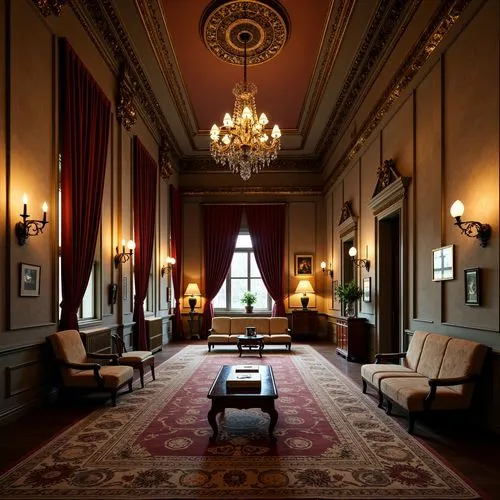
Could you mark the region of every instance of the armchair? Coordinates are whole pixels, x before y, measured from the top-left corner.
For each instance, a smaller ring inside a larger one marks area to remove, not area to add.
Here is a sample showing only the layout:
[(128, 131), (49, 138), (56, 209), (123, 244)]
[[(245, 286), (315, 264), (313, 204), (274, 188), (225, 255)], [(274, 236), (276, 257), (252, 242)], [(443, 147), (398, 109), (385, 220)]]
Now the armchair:
[(115, 334), (111, 334), (112, 338), (116, 348), (120, 365), (130, 366), (131, 368), (139, 370), (140, 376), (141, 388), (144, 388), (144, 370), (146, 366), (150, 366), (153, 381), (155, 378), (155, 361), (154, 354), (150, 351), (127, 351), (127, 350), (121, 337)]
[[(75, 389), (89, 391), (110, 392), (113, 406), (116, 406), (117, 393), (123, 386), (128, 385), (129, 391), (132, 392), (133, 370), (130, 366), (119, 366), (118, 361), (118, 355), (112, 354), (86, 353), (79, 331), (74, 330), (67, 330), (52, 334), (47, 337), (61, 370), (62, 383), (65, 389)], [(102, 365), (91, 360), (102, 359), (112, 363), (108, 365)]]

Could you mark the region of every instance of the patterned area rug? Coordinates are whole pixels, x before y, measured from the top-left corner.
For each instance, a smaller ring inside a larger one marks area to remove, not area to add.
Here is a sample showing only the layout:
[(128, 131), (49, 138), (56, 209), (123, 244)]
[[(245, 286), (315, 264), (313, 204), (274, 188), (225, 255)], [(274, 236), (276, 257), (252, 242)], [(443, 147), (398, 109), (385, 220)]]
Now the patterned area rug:
[[(205, 346), (188, 346), (157, 368), (157, 381), (148, 380), (144, 389), (136, 387), (133, 393), (120, 396), (116, 407), (106, 405), (80, 421), (0, 477), (0, 498), (31, 499), (35, 498), (96, 499), (306, 499), (476, 499), (481, 497), (452, 470), (443, 463), (376, 406), (373, 399), (365, 394), (310, 346), (295, 346), (293, 352), (267, 351), (262, 359), (255, 356), (238, 359), (236, 353), (208, 352)], [(259, 410), (227, 410), (218, 417), (219, 435), (216, 441), (209, 441), (212, 431), (206, 418), (210, 405), (207, 393), (220, 365), (243, 364), (270, 364), (273, 368), (279, 395), (276, 405), (279, 417), (275, 431), (276, 443), (268, 438), (269, 416)]]

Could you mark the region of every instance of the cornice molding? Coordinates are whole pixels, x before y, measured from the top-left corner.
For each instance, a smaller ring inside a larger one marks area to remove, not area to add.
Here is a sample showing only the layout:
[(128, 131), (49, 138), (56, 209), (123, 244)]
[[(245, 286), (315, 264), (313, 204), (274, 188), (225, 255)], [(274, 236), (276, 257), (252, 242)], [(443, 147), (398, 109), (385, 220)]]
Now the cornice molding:
[(352, 65), (337, 100), (332, 113), (318, 145), (317, 155), (324, 160), (335, 144), (339, 139), (339, 134), (346, 129), (350, 117), (354, 116), (355, 112), (366, 95), (369, 89), (368, 83), (376, 78), (391, 52), (388, 48), (397, 40), (404, 31), (420, 5), (421, 0), (410, 2), (401, 2), (397, 0), (381, 0), (378, 5), (377, 11), (367, 33)]
[(456, 23), (465, 9), (470, 4), (471, 0), (444, 0), (441, 6), (418, 41), (411, 50), (408, 56), (399, 68), (394, 77), (369, 115), (360, 128), (358, 133), (346, 149), (345, 153), (333, 168), (325, 184), (325, 189), (329, 189), (344, 170), (356, 156), (371, 135), (416, 75), (431, 56), (444, 38)]
[(261, 196), (265, 195), (266, 197), (273, 196), (321, 196), (323, 191), (322, 187), (235, 187), (203, 188), (181, 187), (180, 190), (183, 196), (189, 197), (222, 196)]
[(351, 233), (357, 230), (357, 217), (353, 214), (352, 209), (352, 201), (348, 200), (349, 201), (345, 201), (342, 207), (340, 216), (338, 226), (339, 237), (342, 238)]
[(39, 10), (41, 14), (45, 17), (47, 17), (51, 15), (60, 16), (62, 12), (63, 7), (67, 4), (68, 0), (32, 0), (34, 4)]
[(159, 143), (162, 137), (166, 137), (172, 150), (180, 157), (180, 150), (171, 131), (146, 75), (132, 46), (129, 35), (126, 31), (120, 18), (114, 8), (112, 0), (72, 0), (71, 5), (79, 21), (99, 50), (101, 54), (118, 79), (121, 66), (125, 65), (129, 68), (130, 78), (137, 82), (134, 98), (138, 111), (152, 134)]

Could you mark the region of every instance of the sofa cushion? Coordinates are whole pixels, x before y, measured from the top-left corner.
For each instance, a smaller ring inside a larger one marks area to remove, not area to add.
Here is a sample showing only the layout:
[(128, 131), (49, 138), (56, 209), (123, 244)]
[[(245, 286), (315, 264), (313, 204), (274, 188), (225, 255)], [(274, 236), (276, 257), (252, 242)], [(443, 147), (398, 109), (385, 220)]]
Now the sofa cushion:
[(269, 332), (271, 335), (278, 334), (287, 334), (289, 326), (288, 322), (288, 318), (284, 317), (273, 317), (269, 319)]
[(231, 317), (225, 317), (221, 316), (219, 317), (213, 317), (212, 320), (212, 333), (220, 333), (228, 335), (230, 333)]
[[(473, 375), (479, 375), (481, 371), (487, 351), (487, 346), (472, 341), (456, 338), (452, 338), (447, 344), (443, 359), (439, 373), (438, 378), (452, 378)], [(469, 401), (472, 396), (474, 388), (474, 384), (469, 383), (455, 386), (450, 386), (451, 389), (466, 397)]]
[(451, 337), (439, 334), (429, 333), (425, 338), (421, 356), (418, 362), (417, 368), (417, 372), (429, 378), (435, 378), (438, 376), (446, 347), (451, 338)]
[(378, 364), (373, 363), (362, 365), (361, 370), (361, 377), (371, 384), (379, 388), (379, 383), (382, 378), (396, 376), (416, 376), (423, 377), (423, 375), (417, 373), (403, 365), (391, 364)]
[(247, 317), (239, 317), (231, 318), (230, 327), (230, 335), (241, 335), (245, 334), (246, 327), (255, 327), (258, 335), (269, 335), (269, 318), (265, 317), (254, 317), (251, 316)]
[[(396, 403), (411, 412), (424, 410), (424, 402), (430, 388), (426, 377), (394, 377), (381, 380), (380, 385), (382, 392)], [(447, 410), (464, 409), (468, 408), (470, 403), (469, 399), (448, 387), (437, 387), (436, 396), (430, 407), (431, 410)]]
[(229, 335), (227, 334), (210, 334), (207, 339), (209, 343), (228, 343), (229, 339)]
[(410, 342), (405, 358), (403, 360), (403, 365), (411, 370), (416, 371), (421, 355), (423, 347), (425, 340), (429, 334), (429, 332), (419, 331), (415, 331)]
[[(101, 366), (100, 370), (100, 374), (104, 380), (104, 387), (108, 389), (117, 389), (133, 378), (133, 369), (131, 366), (117, 365), (111, 366)], [(96, 379), (93, 370), (85, 370), (83, 371), (78, 371), (72, 376), (65, 380), (65, 385), (68, 387), (74, 387), (95, 388), (99, 387)]]
[(267, 344), (281, 343), (280, 344), (286, 343), (290, 343), (291, 341), (291, 336), (288, 334), (272, 334), (274, 335), (266, 336), (264, 338), (264, 343)]

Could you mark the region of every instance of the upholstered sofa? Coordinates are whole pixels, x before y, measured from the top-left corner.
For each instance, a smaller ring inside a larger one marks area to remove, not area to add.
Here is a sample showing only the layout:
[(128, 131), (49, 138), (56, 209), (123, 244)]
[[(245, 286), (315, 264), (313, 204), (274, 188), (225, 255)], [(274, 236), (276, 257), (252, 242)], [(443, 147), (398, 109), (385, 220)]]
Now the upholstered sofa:
[(208, 340), (208, 350), (211, 351), (212, 346), (237, 344), (237, 337), (246, 333), (246, 327), (255, 327), (257, 335), (264, 335), (264, 344), (283, 344), (289, 350), (291, 350), (291, 337), (287, 317), (255, 317), (251, 316), (239, 317), (223, 317), (221, 316), (212, 318), (212, 324), (209, 330)]
[[(369, 384), (378, 391), (380, 408), (386, 400), (387, 406), (387, 413), (391, 414), (393, 402), (406, 410), (409, 416), (409, 424), (408, 431), (412, 434), (416, 417), (426, 411), (464, 410), (469, 408), (476, 382), (480, 376), (488, 348), (476, 342), (428, 332), (415, 331), (406, 353), (377, 354), (375, 362), (361, 366), (361, 372), (364, 394)], [(400, 361), (399, 365), (390, 362)]]

